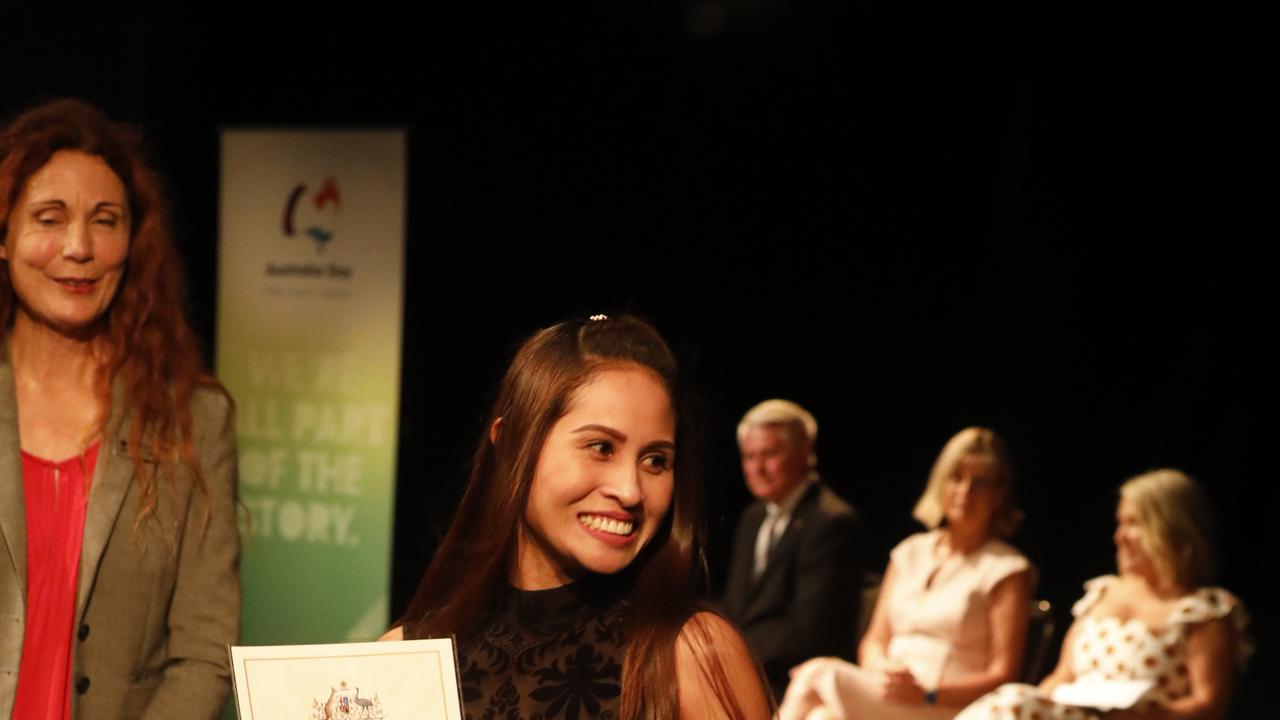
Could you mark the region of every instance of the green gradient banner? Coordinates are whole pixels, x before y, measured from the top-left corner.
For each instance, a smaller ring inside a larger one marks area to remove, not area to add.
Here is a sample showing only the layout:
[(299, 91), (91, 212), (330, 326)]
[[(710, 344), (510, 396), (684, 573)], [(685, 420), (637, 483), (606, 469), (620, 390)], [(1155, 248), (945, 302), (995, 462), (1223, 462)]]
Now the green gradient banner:
[(401, 348), (406, 140), (402, 131), (223, 130), (222, 155), (217, 370), (237, 402), (241, 498), (248, 512), (242, 525), (243, 645), (364, 641), (376, 637), (387, 625)]

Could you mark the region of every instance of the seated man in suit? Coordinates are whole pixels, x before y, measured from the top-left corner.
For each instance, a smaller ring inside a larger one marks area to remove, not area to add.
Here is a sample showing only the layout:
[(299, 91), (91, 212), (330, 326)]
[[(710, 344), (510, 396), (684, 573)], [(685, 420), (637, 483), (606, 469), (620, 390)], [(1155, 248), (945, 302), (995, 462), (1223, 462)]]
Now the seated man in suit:
[(816, 655), (855, 659), (861, 578), (861, 524), (854, 509), (817, 478), (815, 446), (818, 425), (811, 414), (792, 401), (767, 400), (748, 411), (736, 429), (747, 487), (757, 500), (743, 512), (736, 532), (723, 605), (726, 615), (741, 627), (752, 650), (760, 660), (777, 697), (781, 699), (791, 668)]

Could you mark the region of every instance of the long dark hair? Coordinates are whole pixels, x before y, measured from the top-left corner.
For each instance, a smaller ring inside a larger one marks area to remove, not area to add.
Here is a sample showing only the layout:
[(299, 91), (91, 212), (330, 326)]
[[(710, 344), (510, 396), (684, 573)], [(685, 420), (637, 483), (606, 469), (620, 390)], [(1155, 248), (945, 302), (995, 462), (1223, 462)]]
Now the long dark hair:
[[(17, 116), (0, 131), (0, 241), (7, 236), (11, 213), (29, 178), (61, 150), (74, 150), (103, 158), (127, 190), (131, 236), (124, 276), (102, 321), (107, 355), (94, 380), (101, 411), (94, 434), (104, 431), (110, 417), (130, 417), (129, 448), (140, 491), (139, 524), (153, 512), (158, 500), (157, 472), (142, 459), (149, 454), (160, 460), (160, 469), (174, 479), (178, 465), (188, 465), (202, 494), (208, 492), (196, 462), (190, 401), (197, 388), (206, 387), (227, 394), (205, 369), (198, 341), (187, 320), (183, 271), (173, 239), (168, 201), (159, 178), (146, 159), (141, 129), (113, 121), (95, 106), (76, 99), (60, 99), (39, 104)], [(8, 337), (18, 302), (7, 272), (0, 272), (0, 343)], [(127, 408), (112, 408), (112, 388), (117, 382), (122, 388)]]
[[(475, 454), (469, 481), (458, 511), (403, 617), (398, 621), (408, 637), (469, 635), (494, 604), (508, 577), (537, 461), (552, 425), (567, 412), (575, 391), (602, 369), (630, 364), (647, 368), (660, 377), (676, 411), (675, 485), (671, 508), (649, 546), (629, 568), (627, 647), (622, 668), (621, 718), (672, 717), (679, 715), (674, 644), (687, 619), (701, 608), (695, 600), (705, 592), (706, 565), (703, 548), (700, 487), (690, 421), (679, 390), (675, 357), (653, 326), (633, 316), (588, 319), (565, 322), (537, 332), (522, 344), (505, 374)], [(716, 683), (729, 708), (736, 706), (725, 683)], [(501, 431), (492, 442), (488, 430), (501, 418)], [(722, 681), (725, 672), (716, 665), (709, 674)]]

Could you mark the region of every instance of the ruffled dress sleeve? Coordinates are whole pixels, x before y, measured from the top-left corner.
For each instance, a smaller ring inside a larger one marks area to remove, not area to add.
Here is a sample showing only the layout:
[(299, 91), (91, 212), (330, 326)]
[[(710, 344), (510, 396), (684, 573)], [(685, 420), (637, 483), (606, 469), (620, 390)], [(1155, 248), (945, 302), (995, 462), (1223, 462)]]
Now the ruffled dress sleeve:
[(1088, 614), (1099, 602), (1108, 590), (1117, 579), (1116, 575), (1104, 575), (1089, 580), (1084, 583), (1085, 595), (1075, 602), (1072, 608), (1072, 616), (1078, 619)]
[(1236, 635), (1237, 643), (1235, 658), (1238, 668), (1243, 670), (1254, 651), (1254, 642), (1248, 631), (1249, 617), (1246, 609), (1239, 599), (1227, 590), (1217, 587), (1204, 587), (1180, 599), (1172, 609), (1169, 619), (1169, 627), (1184, 626), (1229, 618)]

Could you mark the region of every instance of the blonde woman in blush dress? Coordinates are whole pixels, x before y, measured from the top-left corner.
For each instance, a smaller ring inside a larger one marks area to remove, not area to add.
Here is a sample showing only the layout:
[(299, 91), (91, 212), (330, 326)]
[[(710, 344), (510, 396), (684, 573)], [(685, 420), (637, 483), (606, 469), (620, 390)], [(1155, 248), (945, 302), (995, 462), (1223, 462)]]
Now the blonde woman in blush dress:
[(813, 720), (827, 718), (934, 720), (951, 717), (971, 701), (1014, 677), (1020, 667), (1033, 574), (1027, 559), (1000, 538), (1012, 532), (1020, 515), (1012, 503), (1012, 480), (1005, 444), (992, 430), (969, 427), (952, 438), (942, 449), (914, 515), (931, 530), (907, 538), (894, 549), (868, 629), (859, 647), (859, 665), (832, 658), (818, 658), (797, 666), (779, 711), (780, 720)]

